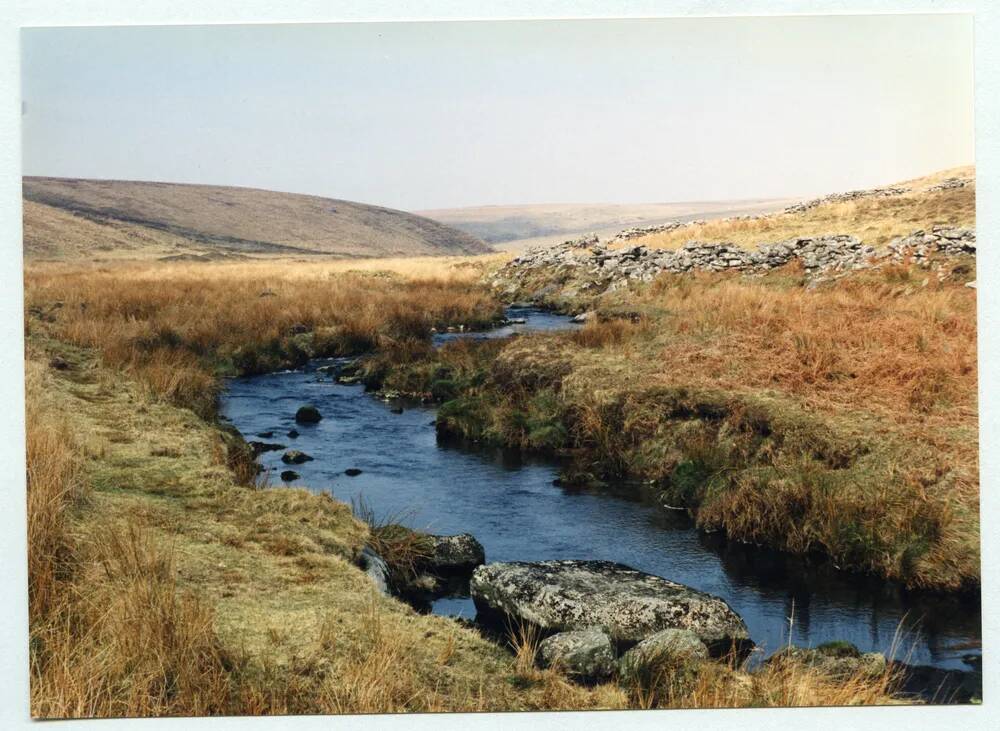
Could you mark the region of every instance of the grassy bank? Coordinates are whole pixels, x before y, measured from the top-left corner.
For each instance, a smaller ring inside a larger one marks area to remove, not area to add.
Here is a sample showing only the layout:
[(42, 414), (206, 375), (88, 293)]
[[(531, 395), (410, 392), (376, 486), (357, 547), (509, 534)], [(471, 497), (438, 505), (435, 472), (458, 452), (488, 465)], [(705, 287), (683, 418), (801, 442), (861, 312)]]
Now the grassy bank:
[(566, 481), (597, 482), (628, 477), (650, 481), (665, 504), (690, 510), (702, 528), (725, 530), (731, 537), (793, 552), (826, 554), (840, 567), (874, 573), (917, 587), (950, 590), (978, 587), (979, 565), (975, 292), (963, 286), (973, 262), (952, 262), (962, 273), (940, 279), (909, 263), (855, 275), (814, 289), (805, 288), (802, 274), (791, 268), (753, 279), (723, 275), (662, 277), (652, 284), (591, 299), (596, 317), (578, 332), (520, 337), (510, 342), (460, 343), (440, 350), (405, 348), (386, 351), (365, 363), (368, 384), (422, 395), (440, 401), (439, 428), (470, 440), (574, 455)]
[[(354, 561), (370, 532), (343, 503), (303, 490), (257, 490), (234, 474), (222, 431), (211, 421), (219, 375), (296, 362), (312, 353), (347, 353), (373, 346), (411, 368), (383, 367), (382, 379), (407, 376), (454, 402), (486, 388), (484, 359), (513, 347), (495, 366), (523, 380), (523, 396), (540, 404), (564, 397), (529, 374), (547, 378), (546, 345), (540, 339), (522, 363), (512, 356), (536, 341), (449, 347), (438, 361), (422, 339), (431, 327), (492, 321), (498, 305), (477, 283), (478, 267), (435, 263), (435, 271), (390, 263), (351, 272), (346, 264), (323, 268), (290, 264), (134, 267), (108, 270), (41, 267), (27, 272), (28, 497), (33, 715), (41, 717), (742, 706), (892, 702), (896, 680), (890, 670), (876, 677), (832, 678), (798, 665), (747, 673), (743, 668), (712, 663), (636, 683), (578, 687), (554, 671), (534, 668), (532, 643), (514, 641), (514, 654), (447, 618), (420, 615), (393, 598), (380, 596)], [(550, 346), (586, 352), (628, 346), (643, 328), (616, 323)], [(557, 429), (562, 421), (550, 420), (527, 433)], [(447, 361), (448, 372), (430, 372)]]
[(39, 356), (28, 362), (32, 700), (33, 715), (45, 717), (367, 712), (621, 707), (627, 699), (616, 687), (581, 689), (552, 672), (520, 671), (509, 653), (449, 619), (419, 615), (400, 602), (377, 594), (369, 579), (353, 563), (369, 532), (343, 503), (303, 490), (255, 490), (236, 484), (226, 465), (220, 432), (190, 411), (152, 400), (143, 388), (102, 368), (83, 353), (58, 350), (73, 368), (54, 372)]

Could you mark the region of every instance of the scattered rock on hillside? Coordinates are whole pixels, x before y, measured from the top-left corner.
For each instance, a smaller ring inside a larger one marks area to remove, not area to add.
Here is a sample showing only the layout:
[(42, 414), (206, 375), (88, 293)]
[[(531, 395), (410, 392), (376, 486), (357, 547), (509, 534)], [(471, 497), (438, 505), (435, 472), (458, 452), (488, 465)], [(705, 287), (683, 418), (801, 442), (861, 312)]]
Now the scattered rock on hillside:
[(313, 461), (312, 457), (298, 450), (288, 450), (281, 457), (282, 462), (289, 464), (301, 464), (308, 461)]
[(71, 364), (61, 356), (55, 355), (50, 359), (49, 364), (53, 369), (63, 371), (71, 369)]
[(930, 192), (961, 188), (973, 183), (975, 179), (969, 178), (950, 177), (937, 184), (930, 186), (926, 190)]
[(743, 644), (749, 641), (749, 633), (741, 618), (721, 599), (680, 584), (612, 562), (562, 560), (532, 563), (520, 562), (498, 563), (481, 566), (473, 572), (470, 588), (478, 613), (486, 624), (504, 624), (511, 620), (537, 626), (544, 632), (558, 632), (600, 627), (616, 642), (635, 643), (665, 629), (688, 629), (709, 646), (721, 651), (729, 648), (732, 642)]
[(322, 415), (314, 405), (308, 404), (300, 407), (297, 411), (295, 417), (295, 421), (299, 423), (317, 423), (322, 420)]
[(562, 632), (546, 638), (538, 645), (538, 660), (541, 667), (557, 667), (568, 675), (581, 680), (596, 681), (610, 676), (614, 668), (614, 652), (611, 641), (607, 634), (597, 627), (582, 630)]

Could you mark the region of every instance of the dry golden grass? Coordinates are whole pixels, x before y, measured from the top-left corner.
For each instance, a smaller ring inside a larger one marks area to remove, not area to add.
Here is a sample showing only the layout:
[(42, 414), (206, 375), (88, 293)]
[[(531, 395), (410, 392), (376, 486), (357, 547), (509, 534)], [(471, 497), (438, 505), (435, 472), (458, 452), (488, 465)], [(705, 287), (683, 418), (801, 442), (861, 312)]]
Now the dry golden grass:
[(974, 177), (974, 168), (958, 168), (901, 184), (913, 188), (911, 192), (896, 196), (827, 203), (801, 213), (775, 214), (756, 220), (709, 221), (703, 224), (652, 235), (629, 241), (628, 245), (643, 244), (653, 248), (677, 249), (690, 240), (731, 242), (750, 249), (762, 243), (779, 241), (790, 238), (831, 234), (850, 234), (873, 246), (885, 245), (894, 238), (907, 235), (918, 229), (928, 229), (935, 225), (975, 226), (975, 185), (928, 193), (925, 188), (948, 177)]
[[(352, 562), (368, 534), (344, 504), (303, 490), (248, 490), (235, 485), (217, 451), (218, 431), (185, 410), (150, 399), (149, 392), (73, 349), (58, 351), (72, 361), (72, 370), (59, 372), (41, 366), (55, 343), (33, 338), (28, 366), (30, 523), (33, 606), (31, 630), (32, 714), (37, 717), (133, 716), (420, 711), (483, 711), (624, 706), (624, 694), (613, 687), (599, 691), (578, 687), (553, 674), (523, 682), (510, 680), (517, 674), (514, 658), (476, 634), (443, 617), (421, 616), (395, 600), (377, 595), (368, 578)], [(85, 485), (90, 492), (86, 501), (76, 499)]]
[(26, 273), (26, 307), (41, 321), (51, 321), (53, 334), (69, 343), (99, 350), (108, 366), (127, 370), (167, 402), (188, 406), (205, 416), (214, 414), (218, 374), (250, 373), (298, 365), (311, 355), (340, 355), (366, 351), (381, 343), (425, 337), (432, 328), (464, 323), (482, 326), (501, 316), (499, 304), (474, 283), (482, 265), (478, 261), (424, 260), (407, 263), (389, 260), (378, 264), (337, 262), (322, 266), (292, 263), (119, 265), (112, 268), (57, 265), (28, 266)]
[[(640, 444), (653, 436), (659, 422), (644, 391), (661, 389), (722, 408), (736, 433), (666, 436), (700, 464), (713, 465), (724, 451), (737, 460), (761, 438), (780, 430), (773, 455), (758, 454), (764, 464), (785, 465), (756, 477), (750, 471), (724, 489), (710, 490), (698, 510), (699, 523), (726, 529), (732, 535), (804, 553), (823, 545), (837, 560), (921, 586), (952, 588), (979, 583), (979, 556), (976, 319), (975, 292), (963, 286), (964, 277), (941, 283), (918, 268), (858, 275), (815, 290), (783, 286), (764, 280), (718, 277), (665, 277), (623, 303), (649, 315), (633, 337), (578, 354), (571, 374), (563, 378), (563, 398), (595, 416), (580, 426), (587, 434), (621, 444), (623, 426)], [(798, 440), (814, 449), (832, 469), (826, 477), (805, 451), (801, 467), (788, 461)], [(606, 399), (625, 398), (626, 422), (607, 425)], [(670, 464), (670, 452), (649, 451), (637, 464)]]
[(60, 585), (72, 575), (74, 569), (69, 512), (85, 496), (85, 485), (81, 473), (81, 459), (73, 448), (68, 424), (45, 408), (38, 400), (41, 365), (31, 362), (26, 367), (26, 385), (29, 396), (26, 406), (26, 425), (29, 591), (30, 618), (33, 623), (47, 616), (60, 599)]
[(885, 671), (873, 675), (860, 670), (845, 678), (832, 677), (804, 664), (770, 663), (751, 673), (741, 671), (736, 663), (716, 663), (704, 662), (694, 666), (662, 670), (645, 682), (633, 684), (630, 690), (630, 703), (637, 708), (734, 708), (757, 707), (800, 707), (886, 705), (900, 702), (895, 699), (900, 683), (900, 672), (890, 666)]
[[(688, 507), (702, 527), (797, 553), (824, 552), (839, 566), (899, 579), (911, 586), (949, 590), (977, 587), (980, 575), (976, 321), (976, 295), (963, 284), (976, 276), (972, 259), (942, 261), (941, 276), (909, 262), (858, 273), (812, 288), (794, 264), (758, 278), (727, 274), (663, 275), (652, 283), (568, 302), (571, 307), (594, 309), (599, 317), (574, 333), (523, 337), (509, 344), (484, 345), (476, 366), (465, 353), (442, 348), (434, 365), (401, 364), (378, 377), (391, 388), (426, 393), (421, 377), (448, 375), (461, 397), (441, 406), (438, 425), (468, 439), (539, 449), (573, 449), (581, 456), (566, 480), (641, 478), (662, 486), (668, 504)], [(538, 269), (515, 297), (552, 285), (574, 288), (556, 273)], [(567, 305), (557, 288), (552, 301)]]
[[(575, 685), (557, 672), (533, 667), (534, 641), (516, 643), (514, 656), (445, 618), (418, 616), (394, 600), (376, 596), (363, 573), (348, 561), (366, 539), (365, 527), (353, 520), (346, 505), (300, 490), (247, 490), (234, 485), (215, 429), (97, 362), (87, 353), (45, 338), (44, 323), (33, 323), (28, 378), (32, 629), (32, 714), (38, 717), (531, 710), (641, 707), (629, 689), (611, 683), (591, 688)], [(840, 703), (851, 699), (837, 683), (826, 682), (792, 697), (793, 678), (770, 679), (736, 671), (705, 676), (694, 695), (657, 698), (656, 705), (715, 706), (785, 702)], [(42, 365), (54, 351), (71, 361), (70, 371), (55, 371)], [(875, 689), (866, 701), (880, 703), (892, 700)], [(751, 696), (740, 690), (757, 682), (762, 689)], [(619, 343), (617, 334), (589, 345)]]

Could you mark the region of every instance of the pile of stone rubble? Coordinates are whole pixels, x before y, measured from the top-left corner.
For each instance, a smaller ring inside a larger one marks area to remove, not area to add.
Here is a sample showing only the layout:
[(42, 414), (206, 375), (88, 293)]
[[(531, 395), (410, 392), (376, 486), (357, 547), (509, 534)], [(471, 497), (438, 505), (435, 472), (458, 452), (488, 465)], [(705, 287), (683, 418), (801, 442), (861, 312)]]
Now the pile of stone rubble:
[(705, 223), (705, 220), (693, 220), (688, 222), (672, 221), (663, 224), (640, 227), (632, 227), (624, 230), (615, 235), (613, 241), (625, 241), (654, 234), (668, 232), (686, 227)]
[(974, 180), (970, 178), (966, 178), (950, 177), (935, 185), (931, 186), (926, 189), (928, 191), (939, 191), (958, 188), (962, 188), (974, 182)]
[(784, 209), (783, 213), (800, 213), (827, 203), (842, 202), (867, 197), (886, 197), (899, 195), (909, 192), (910, 188), (898, 187), (886, 187), (867, 190), (858, 190), (832, 194), (819, 198), (789, 206)]
[(494, 281), (494, 286), (501, 288), (531, 280), (533, 271), (550, 270), (560, 281), (583, 280), (590, 289), (618, 289), (632, 281), (647, 282), (664, 272), (677, 273), (734, 270), (759, 273), (785, 265), (795, 259), (800, 260), (807, 274), (834, 273), (867, 268), (909, 257), (928, 266), (933, 255), (942, 256), (976, 255), (976, 235), (973, 229), (936, 227), (929, 231), (921, 230), (895, 240), (881, 250), (866, 244), (853, 236), (840, 234), (814, 237), (800, 237), (774, 243), (761, 244), (756, 250), (748, 250), (731, 243), (688, 242), (678, 250), (651, 249), (641, 244), (613, 250), (594, 235), (554, 246), (533, 248), (512, 260), (501, 269)]
[(918, 261), (926, 259), (932, 254), (941, 254), (947, 256), (976, 255), (976, 235), (973, 229), (937, 226), (930, 231), (918, 230), (905, 237), (894, 240), (888, 244), (889, 256), (898, 261), (908, 256)]

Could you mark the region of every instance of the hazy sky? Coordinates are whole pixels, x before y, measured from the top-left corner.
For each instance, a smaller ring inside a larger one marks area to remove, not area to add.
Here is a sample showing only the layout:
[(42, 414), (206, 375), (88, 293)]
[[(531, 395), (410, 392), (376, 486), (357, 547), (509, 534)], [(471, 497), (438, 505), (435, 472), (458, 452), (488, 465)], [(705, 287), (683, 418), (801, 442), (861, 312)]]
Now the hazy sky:
[(309, 193), (409, 209), (488, 204), (560, 202), (658, 202), (805, 195), (886, 183), (973, 161), (973, 69), (971, 16), (901, 16), (227, 26), (32, 29), (23, 31), (24, 174), (230, 184)]

